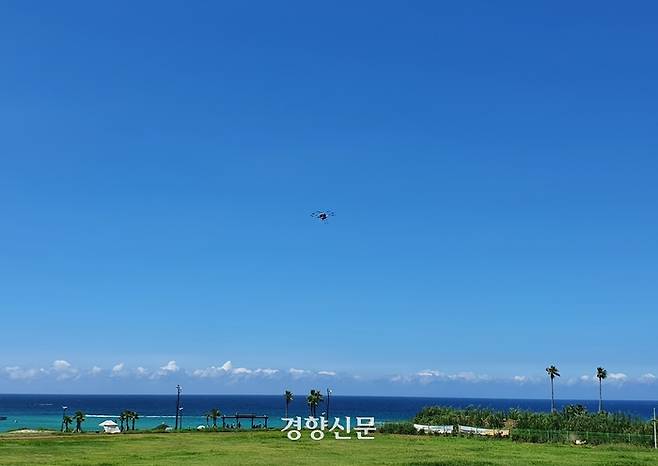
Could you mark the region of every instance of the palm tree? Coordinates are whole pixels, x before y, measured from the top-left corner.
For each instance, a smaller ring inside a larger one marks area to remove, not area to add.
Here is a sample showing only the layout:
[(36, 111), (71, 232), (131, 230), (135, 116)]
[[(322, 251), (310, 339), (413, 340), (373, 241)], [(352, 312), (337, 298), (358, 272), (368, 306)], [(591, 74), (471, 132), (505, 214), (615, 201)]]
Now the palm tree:
[(288, 408), (290, 403), (293, 399), (293, 393), (289, 390), (285, 390), (284, 394), (285, 402), (285, 417), (288, 418)]
[(125, 413), (126, 413), (125, 411), (121, 413), (120, 414), (119, 418), (120, 422), (120, 431), (123, 431), (124, 429), (124, 421), (126, 421), (126, 417)]
[(210, 427), (209, 426), (210, 413), (208, 412), (204, 415), (206, 419), (206, 427)]
[(319, 404), (323, 401), (323, 397), (322, 393), (318, 390), (312, 389), (307, 397), (307, 403), (309, 407), (311, 416), (316, 417), (316, 409)]
[(64, 415), (62, 421), (63, 427), (62, 431), (67, 432), (69, 431), (69, 426), (73, 421), (72, 417), (67, 415)]
[(135, 428), (135, 423), (139, 418), (139, 417), (138, 413), (134, 411), (130, 411), (130, 416), (132, 423), (132, 429), (134, 432)]
[(214, 408), (209, 411), (208, 415), (213, 421), (213, 428), (216, 429), (217, 427), (217, 419), (222, 415), (221, 411), (217, 408)]
[(129, 431), (129, 423), (132, 416), (131, 415), (131, 411), (127, 410), (124, 410), (120, 415), (119, 420), (120, 418), (120, 425), (121, 431), (124, 431), (123, 424), (124, 420), (125, 422), (125, 431)]
[(76, 422), (76, 427), (75, 432), (82, 432), (81, 425), (85, 420), (85, 413), (81, 411), (76, 411), (73, 417)]
[(596, 376), (599, 380), (599, 413), (603, 412), (602, 405), (602, 380), (606, 378), (607, 378), (607, 370), (602, 367), (597, 367), (597, 372)]
[(549, 374), (551, 382), (551, 412), (556, 412), (555, 406), (554, 395), (554, 379), (557, 375), (558, 378), (560, 375), (558, 368), (553, 365), (550, 366), (546, 368), (546, 372)]

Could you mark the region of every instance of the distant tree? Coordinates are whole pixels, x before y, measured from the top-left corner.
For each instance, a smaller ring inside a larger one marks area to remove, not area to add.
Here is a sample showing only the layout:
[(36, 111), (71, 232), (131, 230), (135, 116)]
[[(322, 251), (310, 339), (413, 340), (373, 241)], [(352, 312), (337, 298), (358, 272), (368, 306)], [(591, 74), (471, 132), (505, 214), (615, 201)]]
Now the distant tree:
[(212, 419), (213, 423), (213, 428), (217, 428), (217, 419), (222, 415), (221, 411), (217, 408), (214, 408), (210, 410), (208, 414), (211, 419)]
[(284, 394), (285, 404), (285, 417), (288, 418), (288, 412), (289, 404), (292, 402), (293, 398), (293, 393), (289, 390), (285, 390)]
[(560, 375), (559, 371), (557, 367), (553, 365), (550, 366), (546, 368), (546, 370), (550, 378), (551, 384), (551, 412), (556, 412), (555, 406), (554, 395), (554, 381), (555, 377), (559, 377)]
[(127, 422), (126, 415), (126, 411), (124, 411), (119, 415), (120, 425), (120, 431), (124, 431), (124, 421)]
[(208, 412), (204, 415), (206, 419), (206, 427), (210, 427), (209, 426), (210, 413)]
[(67, 415), (64, 415), (62, 421), (63, 426), (62, 431), (67, 432), (69, 432), (69, 426), (73, 421), (72, 417)]
[(599, 413), (603, 413), (602, 394), (602, 380), (607, 378), (607, 370), (602, 367), (597, 367), (597, 372), (596, 377), (598, 378), (599, 382)]
[(76, 411), (73, 417), (76, 423), (76, 427), (75, 432), (82, 432), (82, 428), (81, 427), (83, 421), (84, 423), (85, 419), (85, 413), (81, 411)]
[(311, 416), (316, 417), (317, 406), (323, 401), (323, 397), (322, 393), (318, 390), (312, 389), (307, 397), (307, 403), (309, 407), (310, 413)]

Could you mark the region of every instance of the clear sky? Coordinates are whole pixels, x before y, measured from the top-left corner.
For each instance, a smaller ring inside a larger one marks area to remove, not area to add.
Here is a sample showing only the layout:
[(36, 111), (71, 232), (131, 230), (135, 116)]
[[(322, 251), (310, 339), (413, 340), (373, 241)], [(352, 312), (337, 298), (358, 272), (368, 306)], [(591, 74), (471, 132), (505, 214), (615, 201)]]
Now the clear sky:
[[(658, 85), (656, 2), (377, 2), (89, 2), (3, 1), (0, 9), (0, 389), (6, 392), (163, 392), (182, 382), (190, 393), (277, 393), (285, 387), (334, 386), (339, 393), (510, 396), (547, 396), (546, 365), (557, 364), (563, 373), (559, 395), (597, 396), (590, 378), (599, 364), (615, 375), (608, 382), (617, 398), (657, 398), (655, 343), (658, 324)], [(317, 209), (333, 209), (335, 216), (324, 224), (309, 217)]]

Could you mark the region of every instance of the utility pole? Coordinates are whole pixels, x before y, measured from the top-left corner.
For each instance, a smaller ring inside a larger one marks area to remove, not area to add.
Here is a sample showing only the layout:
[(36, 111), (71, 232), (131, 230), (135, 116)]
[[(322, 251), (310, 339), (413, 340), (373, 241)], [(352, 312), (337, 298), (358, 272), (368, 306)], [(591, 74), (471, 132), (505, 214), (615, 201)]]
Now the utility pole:
[(176, 385), (177, 393), (176, 409), (175, 418), (175, 429), (173, 430), (178, 430), (179, 424), (180, 404), (180, 399), (181, 389), (180, 385)]
[(327, 392), (326, 411), (326, 417), (328, 421), (330, 418), (329, 414), (330, 400), (330, 395), (332, 392), (328, 387), (327, 390), (326, 388)]
[(653, 446), (654, 450), (658, 448), (658, 439), (656, 436), (656, 408), (653, 408)]

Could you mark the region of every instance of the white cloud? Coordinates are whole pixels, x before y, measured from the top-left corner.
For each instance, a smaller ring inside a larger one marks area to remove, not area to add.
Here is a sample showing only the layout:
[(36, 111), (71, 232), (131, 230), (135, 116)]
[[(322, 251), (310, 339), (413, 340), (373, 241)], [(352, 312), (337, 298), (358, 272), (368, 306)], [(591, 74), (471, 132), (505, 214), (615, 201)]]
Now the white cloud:
[(70, 363), (64, 360), (55, 360), (52, 365), (54, 370), (59, 371), (64, 371), (68, 370), (72, 367)]
[(623, 382), (627, 379), (627, 375), (623, 373), (608, 373), (608, 379), (618, 382)]
[(232, 365), (231, 361), (226, 361), (223, 365), (218, 367), (214, 366), (211, 366), (204, 369), (197, 369), (193, 371), (191, 375), (195, 377), (202, 378), (214, 378), (224, 376), (232, 370)]
[(71, 365), (68, 361), (64, 360), (55, 360), (52, 365), (51, 371), (55, 374), (57, 380), (64, 380), (76, 377), (78, 374), (78, 370)]
[(289, 375), (293, 377), (293, 378), (297, 378), (302, 377), (309, 374), (309, 371), (303, 369), (291, 368), (288, 371)]
[(473, 372), (458, 372), (460, 373), (450, 375), (447, 377), (451, 380), (458, 380), (462, 381), (473, 382), (486, 381), (492, 379), (488, 375), (482, 374), (477, 374)]
[(127, 371), (125, 369), (125, 365), (122, 361), (113, 366), (111, 370), (111, 376), (114, 377), (119, 376), (123, 376), (127, 375)]
[[(150, 377), (154, 379), (161, 377), (165, 377), (169, 375), (173, 374), (179, 371), (180, 369), (175, 360), (171, 360), (165, 365), (160, 367), (158, 371), (154, 372)], [(145, 373), (144, 371), (144, 375), (146, 375)]]
[(4, 370), (10, 380), (31, 380), (45, 373), (44, 369), (24, 369), (18, 366), (8, 366), (4, 368)]
[[(135, 380), (155, 380), (176, 374), (184, 374), (188, 377), (200, 379), (222, 378), (222, 383), (240, 383), (245, 380), (261, 379), (321, 381), (331, 377), (339, 377), (343, 380), (383, 380), (375, 376), (361, 377), (350, 374), (345, 374), (330, 370), (312, 370), (292, 367), (288, 369), (235, 367), (230, 360), (216, 366), (211, 366), (190, 371), (179, 365), (174, 359), (161, 366), (150, 367), (146, 366), (129, 367), (123, 362), (118, 362), (113, 366), (104, 369), (95, 365), (90, 368), (77, 368), (67, 360), (59, 359), (44, 368), (27, 368), (16, 365), (0, 367), (0, 376), (6, 380), (27, 382), (37, 378), (46, 378), (52, 380), (72, 380), (95, 377), (129, 377)], [(496, 383), (518, 385), (544, 383), (548, 381), (543, 371), (532, 375), (501, 375), (493, 377), (480, 373), (469, 371), (444, 372), (436, 369), (426, 369), (413, 373), (393, 375), (387, 379), (392, 383), (427, 385), (432, 384), (475, 384), (490, 381)], [(658, 373), (647, 373), (629, 376), (622, 372), (609, 372), (605, 382), (617, 387), (626, 384), (658, 384)], [(580, 376), (564, 376), (560, 382), (568, 386), (579, 387), (583, 390), (586, 385), (599, 383), (595, 375), (585, 374)]]
[(425, 384), (435, 381), (453, 381), (476, 382), (491, 380), (491, 377), (483, 374), (478, 374), (468, 371), (464, 371), (456, 373), (445, 373), (441, 371), (427, 369), (416, 373), (414, 377), (404, 376), (400, 376), (394, 377), (395, 381), (411, 382), (416, 381)]
[(262, 368), (264, 369), (259, 368), (254, 371), (254, 373), (259, 374), (261, 374), (265, 376), (272, 376), (280, 372), (278, 369), (266, 368)]
[(194, 370), (190, 375), (199, 378), (211, 378), (224, 377), (224, 376), (233, 378), (252, 377), (260, 376), (265, 377), (270, 377), (280, 372), (278, 369), (266, 368), (261, 368), (253, 369), (242, 367), (233, 368), (231, 361), (227, 361), (221, 366), (211, 366), (207, 368)]
[(179, 371), (179, 368), (175, 360), (170, 360), (166, 365), (161, 367), (160, 370), (168, 373), (175, 372)]

